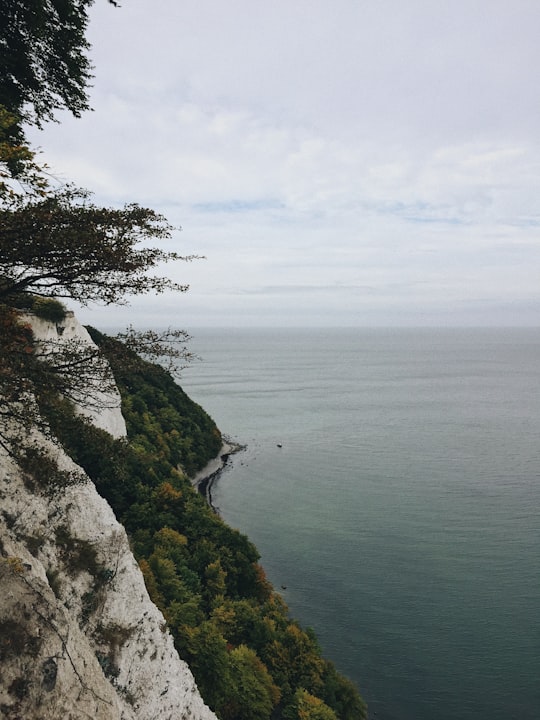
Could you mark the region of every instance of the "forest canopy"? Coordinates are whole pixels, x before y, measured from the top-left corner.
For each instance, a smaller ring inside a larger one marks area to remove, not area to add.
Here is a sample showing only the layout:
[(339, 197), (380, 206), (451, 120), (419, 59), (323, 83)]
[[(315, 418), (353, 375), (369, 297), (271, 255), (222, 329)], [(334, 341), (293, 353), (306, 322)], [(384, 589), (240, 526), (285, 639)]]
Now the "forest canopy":
[(127, 423), (129, 442), (127, 446), (75, 415), (55, 413), (55, 404), (46, 409), (67, 452), (85, 469), (127, 530), (151, 597), (163, 612), (181, 657), (188, 661), (204, 699), (222, 720), (360, 720), (366, 717), (366, 706), (352, 682), (339, 674), (333, 664), (322, 657), (315, 635), (290, 618), (284, 599), (274, 591), (258, 562), (259, 554), (248, 538), (225, 524), (193, 488), (188, 478), (217, 453), (222, 439), (212, 420), (194, 403), (161, 367), (136, 359), (127, 371), (118, 341), (91, 329), (92, 338), (103, 348), (109, 360), (122, 395), (122, 411)]

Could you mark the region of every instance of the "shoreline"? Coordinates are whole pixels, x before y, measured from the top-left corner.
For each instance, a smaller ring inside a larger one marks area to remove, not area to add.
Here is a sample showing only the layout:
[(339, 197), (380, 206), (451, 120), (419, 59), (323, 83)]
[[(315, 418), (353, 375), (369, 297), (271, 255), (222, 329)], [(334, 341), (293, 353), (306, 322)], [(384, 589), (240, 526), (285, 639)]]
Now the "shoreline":
[(217, 456), (209, 461), (205, 467), (200, 470), (190, 479), (192, 485), (197, 492), (204, 496), (212, 510), (218, 515), (220, 510), (213, 505), (211, 491), (214, 484), (227, 466), (231, 455), (238, 453), (246, 449), (246, 446), (234, 442), (228, 438), (224, 438), (222, 446)]

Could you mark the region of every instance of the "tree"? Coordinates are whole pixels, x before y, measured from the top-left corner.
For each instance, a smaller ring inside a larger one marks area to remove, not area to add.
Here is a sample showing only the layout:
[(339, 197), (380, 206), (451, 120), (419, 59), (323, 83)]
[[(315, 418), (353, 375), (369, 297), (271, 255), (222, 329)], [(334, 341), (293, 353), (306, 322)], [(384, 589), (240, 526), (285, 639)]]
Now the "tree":
[[(21, 449), (21, 440), (33, 422), (39, 422), (36, 403), (28, 401), (30, 396), (38, 400), (43, 393), (60, 395), (86, 407), (92, 399), (88, 387), (101, 388), (93, 397), (99, 404), (112, 388), (112, 376), (97, 347), (76, 339), (66, 340), (60, 336), (55, 340), (36, 343), (26, 322), (15, 310), (48, 312), (52, 320), (63, 307), (53, 297), (71, 298), (82, 304), (100, 302), (106, 305), (126, 303), (126, 296), (169, 290), (184, 292), (188, 288), (152, 271), (166, 262), (194, 259), (147, 245), (150, 239), (169, 239), (172, 228), (163, 217), (153, 211), (133, 204), (120, 209), (98, 207), (90, 201), (88, 193), (70, 188), (54, 190), (34, 185), (39, 191), (29, 195), (0, 191), (0, 383), (3, 423), (0, 429), (0, 439), (6, 448)], [(184, 344), (190, 337), (180, 331), (138, 333), (131, 328), (123, 336), (129, 347), (123, 346), (125, 359), (135, 357), (133, 349), (152, 357), (167, 355), (170, 366), (191, 357)]]
[(220, 710), (220, 715), (226, 720), (267, 720), (280, 699), (280, 690), (274, 683), (270, 674), (264, 664), (253, 650), (242, 644), (232, 650), (230, 654), (231, 680), (228, 691), (227, 703)]
[[(53, 118), (55, 109), (66, 108), (77, 116), (88, 107), (87, 91), (91, 67), (87, 56), (89, 45), (85, 37), (91, 0), (0, 0), (0, 60), (2, 67), (0, 78), (0, 305), (32, 308), (34, 296), (71, 298), (81, 303), (123, 304), (127, 296), (169, 290), (184, 292), (188, 287), (151, 272), (159, 265), (172, 261), (194, 259), (147, 245), (148, 241), (170, 239), (172, 228), (161, 215), (135, 204), (126, 205), (123, 209), (101, 208), (92, 203), (88, 191), (67, 187), (52, 190), (45, 167), (38, 164), (34, 153), (24, 141), (23, 123), (41, 124)], [(184, 343), (190, 338), (181, 331), (169, 330), (164, 333), (138, 333), (131, 328), (123, 337), (129, 348), (155, 358), (164, 350), (171, 364), (190, 358)], [(56, 369), (69, 373), (69, 369), (93, 360), (86, 346), (78, 357), (73, 342), (68, 349), (61, 343), (40, 353), (50, 372)], [(21, 381), (28, 370), (36, 381), (36, 363), (20, 362), (26, 355), (19, 353), (16, 358), (2, 358), (1, 387), (10, 378), (10, 365), (17, 364)], [(20, 334), (12, 314), (5, 315), (0, 327), (4, 347), (15, 347), (8, 337), (8, 333)]]
[[(214, 710), (221, 707), (230, 694), (231, 682), (231, 671), (230, 656), (227, 650), (226, 642), (212, 622), (205, 621), (195, 628), (183, 627), (185, 638), (180, 638), (180, 645), (186, 659), (194, 675), (198, 687), (207, 704)], [(181, 647), (185, 642), (185, 647)]]
[[(19, 456), (27, 450), (28, 430), (35, 424), (48, 431), (39, 414), (39, 403), (43, 396), (61, 396), (88, 407), (88, 385), (110, 391), (113, 379), (97, 348), (75, 340), (34, 341), (28, 321), (13, 309), (36, 311), (36, 298), (70, 298), (81, 303), (124, 304), (129, 295), (187, 290), (187, 286), (152, 271), (171, 261), (195, 259), (148, 245), (151, 240), (170, 240), (172, 228), (160, 214), (132, 203), (120, 209), (97, 207), (87, 191), (70, 187), (53, 188), (45, 166), (38, 164), (35, 153), (24, 140), (23, 123), (40, 124), (53, 118), (54, 111), (65, 107), (77, 116), (88, 107), (86, 91), (91, 74), (85, 32), (92, 0), (0, 0), (0, 204), (0, 442), (10, 452)], [(169, 358), (169, 368), (191, 357), (184, 343), (190, 338), (181, 331), (139, 333), (130, 328), (123, 338), (130, 349), (154, 358), (162, 353)]]
[(293, 703), (289, 707), (285, 715), (287, 720), (337, 720), (337, 716), (335, 712), (320, 699), (312, 695), (302, 688), (299, 688), (295, 693)]
[(153, 330), (139, 331), (129, 325), (126, 331), (117, 333), (113, 338), (104, 335), (93, 328), (88, 328), (93, 340), (98, 344), (105, 354), (121, 362), (123, 376), (143, 369), (142, 358), (148, 362), (157, 363), (173, 376), (178, 375), (187, 365), (199, 357), (187, 349), (187, 344), (192, 337), (184, 330), (168, 328), (160, 331)]
[[(6, 180), (16, 178), (21, 181), (24, 191), (40, 194), (48, 182), (42, 170), (35, 162), (35, 154), (25, 143), (24, 124), (32, 124), (41, 127), (45, 121), (53, 120), (56, 110), (67, 109), (78, 118), (89, 106), (87, 91), (92, 77), (92, 66), (88, 57), (90, 46), (85, 35), (89, 21), (88, 12), (95, 0), (0, 0), (0, 136), (0, 199), (13, 194), (13, 189)], [(109, 4), (117, 6), (116, 0), (108, 0)]]
[(127, 205), (122, 209), (102, 208), (92, 203), (86, 191), (70, 188), (65, 188), (53, 192), (44, 198), (18, 202), (15, 207), (0, 208), (0, 301), (24, 292), (72, 299), (84, 304), (99, 302), (106, 304), (120, 304), (125, 302), (125, 296), (152, 292), (160, 293), (168, 289), (184, 292), (188, 286), (178, 284), (165, 277), (147, 274), (150, 270), (163, 263), (179, 260), (191, 260), (196, 256), (181, 256), (177, 253), (164, 251), (156, 247), (136, 247), (151, 238), (170, 239), (172, 228), (161, 215), (135, 204)]
[[(41, 195), (49, 183), (42, 169), (38, 166), (35, 160), (35, 154), (22, 139), (20, 129), (20, 118), (7, 110), (4, 106), (0, 105), (0, 198), (3, 202), (14, 200), (22, 195)], [(16, 178), (17, 182), (12, 181)]]
[(0, 336), (1, 346), (0, 363), (0, 396), (2, 401), (0, 405), (0, 444), (9, 449), (12, 438), (22, 433), (27, 434), (35, 415), (34, 408), (30, 408), (25, 396), (30, 392), (31, 388), (26, 376), (26, 368), (32, 361), (34, 350), (34, 341), (30, 329), (20, 323), (17, 314), (13, 309), (0, 305)]
[(325, 660), (325, 667), (323, 676), (324, 686), (321, 696), (325, 703), (333, 709), (340, 720), (365, 720), (367, 717), (367, 707), (364, 701), (353, 682), (344, 676), (339, 674), (332, 662)]
[(222, 569), (220, 559), (218, 559), (213, 562), (208, 564), (205, 570), (206, 594), (209, 606), (212, 607), (216, 604), (220, 604), (224, 599), (226, 591), (226, 572)]
[[(55, 111), (65, 108), (72, 112), (76, 117), (89, 108), (87, 91), (91, 78), (92, 66), (87, 56), (90, 46), (85, 36), (88, 23), (88, 11), (95, 0), (0, 0), (0, 65), (2, 69), (0, 76), (0, 104), (9, 111), (19, 116), (20, 120), (40, 126), (45, 121), (53, 119)], [(22, 126), (18, 123), (13, 136), (14, 140), (22, 140), (23, 135)], [(116, 5), (115, 0), (109, 0), (110, 4)]]

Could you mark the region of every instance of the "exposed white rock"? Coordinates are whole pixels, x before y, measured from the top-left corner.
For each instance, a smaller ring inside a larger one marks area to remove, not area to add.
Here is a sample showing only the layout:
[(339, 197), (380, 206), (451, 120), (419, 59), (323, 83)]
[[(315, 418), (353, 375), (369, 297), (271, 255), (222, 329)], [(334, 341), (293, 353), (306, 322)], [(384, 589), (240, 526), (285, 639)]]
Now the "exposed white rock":
[[(109, 379), (107, 390), (97, 381), (88, 383), (86, 390), (88, 402), (80, 404), (78, 410), (92, 421), (98, 427), (107, 431), (115, 438), (124, 437), (126, 433), (126, 427), (124, 419), (121, 413), (121, 400), (119, 392), (115, 387), (112, 374), (104, 360), (105, 368), (104, 373)], [(68, 311), (64, 320), (57, 323), (44, 320), (32, 314), (27, 314), (23, 317), (31, 326), (35, 338), (42, 343), (45, 352), (47, 352), (47, 343), (52, 346), (73, 341), (95, 348), (95, 345), (86, 329), (79, 322), (72, 311)]]
[[(90, 479), (55, 491), (41, 486), (38, 479), (27, 478), (0, 447), (0, 718), (33, 720), (55, 720), (91, 718), (98, 720), (215, 720), (215, 715), (203, 702), (188, 666), (179, 658), (161, 612), (151, 603), (139, 568), (131, 552), (125, 532), (105, 500), (100, 497)], [(65, 454), (36, 432), (35, 438), (45, 452), (54, 453), (62, 470), (81, 470)], [(110, 415), (104, 423), (97, 419), (98, 426), (119, 429), (119, 422)], [(55, 329), (39, 322), (38, 330), (42, 339)], [(69, 332), (81, 334), (80, 325), (70, 319)]]

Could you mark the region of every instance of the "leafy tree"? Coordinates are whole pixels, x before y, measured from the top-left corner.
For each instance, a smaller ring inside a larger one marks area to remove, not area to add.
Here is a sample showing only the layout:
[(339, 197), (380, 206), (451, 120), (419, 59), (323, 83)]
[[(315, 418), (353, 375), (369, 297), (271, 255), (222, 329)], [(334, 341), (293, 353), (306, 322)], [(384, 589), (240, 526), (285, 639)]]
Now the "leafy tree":
[(353, 683), (349, 679), (338, 673), (333, 663), (329, 661), (325, 660), (325, 669), (323, 675), (324, 688), (320, 695), (327, 705), (331, 707), (336, 713), (340, 720), (362, 720), (367, 718), (367, 706)]
[(230, 643), (236, 646), (243, 644), (250, 645), (258, 654), (266, 644), (272, 640), (275, 634), (275, 628), (268, 624), (259, 604), (251, 599), (244, 599), (240, 600), (230, 600), (224, 601), (212, 611), (212, 617), (222, 633)]
[[(30, 429), (37, 426), (49, 438), (53, 439), (49, 421), (45, 421), (39, 407), (49, 405), (49, 415), (54, 416), (57, 410), (62, 414), (59, 404), (59, 396), (90, 409), (107, 407), (109, 396), (102, 394), (114, 388), (114, 379), (110, 369), (96, 347), (78, 338), (64, 340), (60, 337), (43, 342), (37, 342), (26, 319), (13, 307), (0, 303), (0, 419), (0, 443), (14, 457), (24, 457), (31, 438)], [(60, 309), (55, 305), (54, 313)]]
[(217, 709), (223, 705), (230, 693), (231, 683), (231, 671), (230, 658), (225, 640), (216, 628), (213, 623), (206, 621), (195, 628), (185, 628), (186, 638), (184, 656), (189, 664), (205, 702), (213, 709)]
[(226, 704), (221, 710), (220, 714), (223, 720), (267, 720), (280, 699), (280, 690), (273, 682), (272, 678), (267, 669), (253, 650), (244, 645), (240, 645), (230, 652), (231, 680)]
[(161, 608), (164, 604), (164, 599), (158, 589), (157, 581), (148, 561), (144, 558), (142, 558), (139, 563), (140, 568), (143, 575), (146, 587), (151, 600), (155, 604)]
[[(308, 689), (311, 693), (318, 694), (322, 688), (322, 682), (321, 677), (324, 665), (316, 640), (312, 632), (304, 630), (295, 622), (289, 622), (284, 631), (280, 633), (278, 644), (261, 655), (271, 671), (279, 675), (285, 674), (287, 684), (292, 688), (302, 687)], [(283, 665), (284, 657), (286, 661)]]
[[(94, 0), (0, 0), (0, 65), (2, 69), (0, 76), (0, 104), (24, 121), (40, 125), (54, 116), (55, 111), (65, 107), (77, 117), (89, 108), (87, 91), (91, 78), (91, 64), (87, 56), (90, 47), (85, 35), (88, 23), (88, 11)], [(22, 140), (22, 132), (20, 124), (13, 134), (15, 140)], [(108, 0), (111, 4), (116, 5), (115, 0)]]
[(285, 714), (286, 720), (337, 720), (336, 713), (318, 697), (312, 695), (302, 688), (298, 688), (294, 697), (294, 701), (289, 707)]
[[(132, 203), (120, 209), (98, 207), (91, 201), (89, 192), (71, 187), (52, 188), (46, 167), (40, 166), (24, 138), (23, 123), (41, 124), (53, 118), (55, 111), (65, 107), (77, 116), (88, 107), (87, 92), (91, 68), (87, 55), (89, 46), (85, 36), (91, 0), (0, 0), (0, 244), (0, 395), (5, 403), (1, 413), (12, 421), (0, 429), (0, 440), (11, 451), (25, 438), (27, 425), (36, 419), (36, 404), (27, 400), (45, 390), (88, 404), (85, 391), (89, 383), (108, 389), (111, 379), (94, 348), (74, 341), (34, 342), (28, 327), (21, 323), (11, 308), (39, 310), (35, 296), (70, 298), (81, 303), (123, 304), (128, 296), (169, 290), (184, 292), (187, 287), (153, 271), (166, 262), (194, 259), (150, 246), (150, 240), (169, 240), (172, 229), (163, 216)], [(137, 333), (131, 328), (124, 337), (131, 347), (154, 357), (164, 350), (170, 364), (190, 357), (185, 345), (187, 336), (180, 331), (169, 330), (165, 334)]]
[(99, 302), (106, 304), (125, 303), (126, 295), (137, 295), (151, 292), (160, 293), (168, 289), (184, 292), (188, 287), (173, 282), (166, 277), (147, 274), (155, 267), (167, 262), (179, 260), (191, 260), (194, 256), (185, 256), (140, 244), (152, 239), (169, 239), (172, 229), (163, 217), (148, 209), (132, 204), (120, 209), (98, 207), (90, 202), (88, 192), (66, 188), (51, 194), (45, 198), (22, 203), (16, 208), (4, 208), (0, 210), (0, 227), (2, 231), (0, 242), (0, 301), (25, 292), (31, 292), (39, 295), (70, 298), (84, 304)]
[(87, 344), (71, 341), (62, 344), (51, 341), (46, 348), (40, 347), (34, 338), (30, 326), (23, 321), (16, 310), (0, 303), (0, 396), (2, 400), (0, 407), (0, 441), (6, 450), (13, 454), (22, 448), (32, 426), (37, 426), (48, 434), (48, 423), (42, 421), (38, 405), (48, 397), (55, 398), (60, 394), (75, 401), (83, 400), (87, 406), (91, 405), (91, 396), (88, 392), (89, 385), (96, 383), (103, 389), (112, 386), (113, 378), (96, 349)]
[[(43, 193), (48, 184), (47, 178), (44, 172), (46, 168), (39, 167), (35, 159), (35, 154), (22, 139), (22, 134), (20, 130), (20, 118), (7, 110), (4, 106), (0, 104), (0, 200), (13, 199), (22, 194), (39, 195)], [(17, 184), (12, 183), (13, 178), (17, 178)]]
[[(38, 395), (42, 392), (58, 393), (88, 407), (92, 401), (103, 402), (103, 393), (88, 394), (88, 387), (94, 386), (106, 391), (112, 387), (113, 379), (96, 348), (83, 341), (59, 338), (39, 343), (34, 342), (29, 326), (19, 319), (13, 308), (29, 309), (41, 315), (54, 311), (54, 319), (59, 320), (60, 306), (51, 307), (53, 297), (71, 298), (83, 304), (94, 302), (122, 304), (126, 302), (126, 296), (168, 290), (183, 292), (188, 288), (151, 271), (165, 262), (194, 259), (147, 245), (151, 237), (160, 240), (169, 238), (172, 229), (163, 217), (150, 210), (131, 204), (122, 209), (100, 208), (90, 202), (88, 193), (69, 188), (50, 192), (45, 186), (35, 195), (10, 193), (8, 183), (0, 183), (0, 235), (0, 394), (4, 400), (3, 414), (14, 419), (9, 429), (28, 427), (32, 420), (39, 421), (33, 403), (27, 401), (29, 394)], [(151, 356), (165, 355), (170, 365), (190, 357), (185, 345), (188, 336), (180, 331), (138, 333), (131, 328), (124, 336), (132, 348), (137, 348)], [(12, 440), (0, 428), (0, 436), (6, 447), (15, 445), (28, 433), (12, 432)], [(180, 344), (180, 348), (171, 345), (171, 341)], [(130, 355), (127, 348), (123, 357)]]
[(208, 564), (205, 570), (206, 592), (208, 603), (211, 606), (223, 600), (226, 592), (226, 572), (222, 569), (220, 560), (219, 559)]

